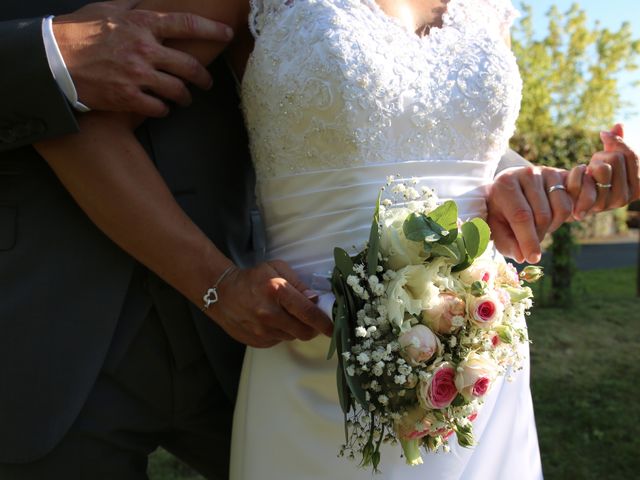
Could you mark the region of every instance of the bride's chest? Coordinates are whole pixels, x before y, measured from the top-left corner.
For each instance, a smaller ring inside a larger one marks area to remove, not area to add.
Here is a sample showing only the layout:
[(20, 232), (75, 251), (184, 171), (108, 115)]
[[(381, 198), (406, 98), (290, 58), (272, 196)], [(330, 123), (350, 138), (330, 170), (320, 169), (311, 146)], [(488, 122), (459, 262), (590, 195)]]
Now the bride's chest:
[[(287, 152), (304, 150), (305, 166), (317, 160), (327, 168), (326, 161), (341, 163), (365, 156), (367, 162), (393, 161), (433, 157), (451, 157), (464, 158), (501, 148), (512, 132), (520, 101), (520, 80), (516, 63), (498, 32), (472, 25), (457, 25), (454, 16), (446, 16), (443, 29), (434, 29), (427, 38), (419, 38), (370, 2), (363, 0), (298, 0), (277, 13), (277, 17), (265, 22), (248, 65), (243, 84), (243, 103), (258, 162), (286, 162)], [(327, 151), (335, 150), (328, 161)], [(275, 175), (282, 169), (275, 165)]]

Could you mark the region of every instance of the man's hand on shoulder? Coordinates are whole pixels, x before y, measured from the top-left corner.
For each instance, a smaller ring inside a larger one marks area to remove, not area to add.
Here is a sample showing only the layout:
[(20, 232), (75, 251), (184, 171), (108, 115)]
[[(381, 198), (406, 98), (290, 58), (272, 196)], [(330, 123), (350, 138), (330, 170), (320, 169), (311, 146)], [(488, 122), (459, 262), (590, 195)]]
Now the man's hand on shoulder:
[(228, 26), (196, 15), (184, 13), (163, 13), (133, 9), (140, 1), (132, 0), (116, 0), (108, 2), (92, 3), (72, 13), (56, 17), (53, 22), (54, 35), (82, 103), (95, 110), (132, 112), (147, 117), (161, 117), (168, 113), (167, 101), (186, 106), (191, 102), (191, 96), (186, 84), (191, 83), (203, 89), (209, 89), (213, 81), (206, 69), (192, 56), (163, 45), (163, 41), (169, 39), (185, 39), (218, 42), (229, 42), (234, 34)]

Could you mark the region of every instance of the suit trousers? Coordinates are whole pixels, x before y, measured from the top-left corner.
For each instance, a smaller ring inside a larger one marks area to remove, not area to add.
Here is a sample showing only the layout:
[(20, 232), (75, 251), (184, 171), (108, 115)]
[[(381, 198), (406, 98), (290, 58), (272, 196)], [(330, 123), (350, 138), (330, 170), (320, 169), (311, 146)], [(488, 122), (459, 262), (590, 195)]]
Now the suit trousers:
[(147, 478), (147, 457), (160, 445), (209, 479), (227, 480), (233, 404), (221, 390), (203, 350), (186, 364), (177, 362), (165, 328), (156, 308), (152, 307), (117, 365), (102, 370), (78, 418), (57, 446), (46, 456), (33, 462), (24, 464), (0, 464), (0, 480), (115, 480), (139, 480)]

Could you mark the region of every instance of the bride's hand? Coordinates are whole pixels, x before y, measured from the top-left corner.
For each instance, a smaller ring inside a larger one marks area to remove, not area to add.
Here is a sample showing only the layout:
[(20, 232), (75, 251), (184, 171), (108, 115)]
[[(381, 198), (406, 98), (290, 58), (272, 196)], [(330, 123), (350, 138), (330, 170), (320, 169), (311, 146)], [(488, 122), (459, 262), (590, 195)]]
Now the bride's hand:
[(586, 215), (624, 206), (640, 197), (639, 156), (625, 144), (623, 139), (624, 133), (621, 124), (616, 124), (610, 132), (601, 132), (601, 137), (604, 147), (604, 151), (596, 152), (592, 157), (588, 166), (582, 165), (573, 168), (568, 176), (567, 189), (574, 202), (574, 208), (573, 217), (577, 220), (582, 220)]
[(231, 336), (242, 343), (255, 347), (263, 348), (272, 346), (282, 341), (297, 339), (308, 341), (319, 334), (331, 335), (332, 325), (330, 320), (313, 302), (318, 296), (300, 280), (287, 264), (281, 261), (269, 261), (253, 268), (235, 270), (226, 277), (218, 288), (220, 299), (205, 312)]
[(564, 189), (568, 171), (551, 167), (541, 167), (525, 166), (506, 169), (496, 177), (490, 188), (487, 200), (488, 215), (487, 219), (496, 248), (503, 254), (519, 262), (538, 263), (542, 257), (540, 244), (546, 233), (554, 231), (571, 216), (573, 205), (572, 200)]

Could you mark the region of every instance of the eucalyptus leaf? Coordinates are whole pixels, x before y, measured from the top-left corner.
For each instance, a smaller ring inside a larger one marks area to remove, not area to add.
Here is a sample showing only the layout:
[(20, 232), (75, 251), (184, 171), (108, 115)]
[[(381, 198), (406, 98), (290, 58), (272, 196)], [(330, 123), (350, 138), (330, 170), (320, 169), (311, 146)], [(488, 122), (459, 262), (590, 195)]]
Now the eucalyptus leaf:
[(478, 228), (479, 238), (478, 253), (474, 258), (481, 256), (486, 250), (490, 241), (491, 233), (490, 227), (488, 225), (483, 219), (479, 218), (475, 218), (470, 221)]
[(445, 245), (447, 245), (451, 244), (457, 240), (459, 232), (457, 227), (450, 230), (448, 230), (448, 235), (444, 235), (439, 241), (438, 243)]
[(431, 252), (432, 254), (453, 259), (458, 263), (461, 259), (461, 255), (456, 245), (451, 245), (433, 244)]
[(455, 202), (451, 200), (448, 200), (428, 214), (428, 217), (441, 226), (446, 230), (451, 230), (457, 227), (458, 212), (458, 208)]
[(472, 258), (477, 258), (480, 245), (480, 232), (477, 226), (472, 222), (465, 222), (461, 228), (465, 245), (468, 255)]
[(443, 228), (432, 220), (421, 214), (411, 213), (405, 220), (403, 224), (403, 231), (407, 239), (418, 242), (423, 242), (428, 239), (428, 241), (433, 242), (437, 241), (442, 237), (441, 232)]

